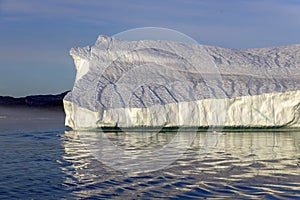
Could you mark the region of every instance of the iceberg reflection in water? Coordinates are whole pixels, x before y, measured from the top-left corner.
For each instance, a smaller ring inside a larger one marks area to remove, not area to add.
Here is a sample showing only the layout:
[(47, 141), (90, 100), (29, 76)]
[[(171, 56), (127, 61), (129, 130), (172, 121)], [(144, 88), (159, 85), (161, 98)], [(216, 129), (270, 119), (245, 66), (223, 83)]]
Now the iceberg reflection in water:
[[(65, 180), (66, 184), (75, 187), (73, 191), (74, 195), (80, 197), (114, 198), (117, 196), (129, 198), (151, 198), (155, 197), (164, 198), (168, 197), (179, 198), (204, 197), (229, 197), (233, 195), (240, 198), (263, 197), (277, 198), (290, 197), (300, 197), (300, 131), (278, 132), (225, 132), (219, 133), (205, 132), (178, 134), (174, 132), (161, 132), (157, 133), (145, 132), (134, 132), (130, 133), (120, 132), (111, 132), (107, 133), (93, 132), (66, 131), (63, 137), (66, 161), (71, 162), (74, 169), (72, 173), (67, 169), (62, 169), (67, 173), (71, 173)], [(158, 164), (165, 167), (158, 167), (159, 170), (139, 173), (149, 166), (152, 162), (154, 169)], [(104, 137), (111, 142), (109, 147), (100, 141)], [(176, 142), (167, 150), (163, 149), (172, 142)], [(115, 149), (124, 153), (114, 153)], [(181, 143), (183, 148), (180, 148)]]

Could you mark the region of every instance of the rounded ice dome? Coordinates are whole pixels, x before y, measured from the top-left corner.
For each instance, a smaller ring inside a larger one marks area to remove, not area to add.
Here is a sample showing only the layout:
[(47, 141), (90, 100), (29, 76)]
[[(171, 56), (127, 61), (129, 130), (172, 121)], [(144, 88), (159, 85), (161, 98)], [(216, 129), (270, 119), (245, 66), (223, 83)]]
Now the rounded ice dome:
[(185, 34), (175, 30), (166, 28), (156, 27), (143, 27), (141, 28), (136, 28), (124, 31), (116, 34), (112, 36), (112, 37), (117, 39), (130, 41), (147, 40), (156, 40), (169, 41), (173, 41), (185, 43), (190, 44), (198, 44), (198, 42), (194, 39)]

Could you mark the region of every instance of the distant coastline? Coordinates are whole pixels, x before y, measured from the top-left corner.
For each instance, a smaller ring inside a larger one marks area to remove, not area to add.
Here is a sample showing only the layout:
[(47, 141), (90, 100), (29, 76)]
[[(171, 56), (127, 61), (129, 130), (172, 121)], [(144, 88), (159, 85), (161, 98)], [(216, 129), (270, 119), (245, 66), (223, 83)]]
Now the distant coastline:
[(55, 95), (51, 94), (47, 95), (32, 95), (24, 97), (17, 98), (8, 96), (0, 96), (0, 106), (6, 106), (4, 107), (11, 106), (22, 106), (29, 107), (42, 108), (46, 107), (46, 108), (50, 107), (54, 107), (63, 108), (63, 99), (65, 96), (69, 91), (67, 91), (60, 94)]

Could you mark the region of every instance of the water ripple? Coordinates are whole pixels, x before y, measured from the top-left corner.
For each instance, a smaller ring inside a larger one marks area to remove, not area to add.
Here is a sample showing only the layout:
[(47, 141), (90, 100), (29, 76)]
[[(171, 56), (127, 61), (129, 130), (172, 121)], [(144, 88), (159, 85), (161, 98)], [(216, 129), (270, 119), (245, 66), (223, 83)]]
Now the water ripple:
[[(0, 181), (0, 199), (61, 199), (156, 199), (202, 199), (206, 198), (217, 199), (300, 199), (300, 132), (287, 132), (233, 133), (219, 134), (217, 144), (205, 155), (201, 154), (204, 143), (200, 141), (205, 137), (204, 133), (198, 133), (194, 143), (182, 156), (164, 169), (145, 173), (131, 174), (115, 170), (97, 160), (81, 140), (77, 133), (72, 131), (47, 131), (49, 132), (0, 133)], [(124, 148), (130, 147), (137, 152), (139, 148), (143, 149), (142, 136), (129, 139), (120, 133), (116, 134), (110, 133), (110, 137), (118, 144), (122, 144)], [(168, 142), (167, 138), (172, 138), (172, 133), (160, 133), (153, 142), (150, 138), (145, 139), (145, 143), (155, 145), (146, 150), (160, 147), (159, 138), (162, 137), (163, 144)]]

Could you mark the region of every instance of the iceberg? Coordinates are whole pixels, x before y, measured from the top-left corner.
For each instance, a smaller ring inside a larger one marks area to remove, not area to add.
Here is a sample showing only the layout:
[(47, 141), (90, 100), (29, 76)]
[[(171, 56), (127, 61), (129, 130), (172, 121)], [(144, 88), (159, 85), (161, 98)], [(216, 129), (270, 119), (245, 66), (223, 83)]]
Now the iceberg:
[(300, 128), (300, 45), (293, 45), (255, 49), (232, 49), (196, 44), (189, 44), (172, 41), (146, 40), (136, 41), (127, 41), (100, 35), (94, 46), (90, 46), (70, 49), (70, 54), (73, 58), (77, 72), (73, 89), (64, 98), (64, 107), (66, 115), (65, 125), (75, 130), (108, 127), (133, 128), (144, 127), (248, 127), (259, 127), (274, 128), (283, 127)]

